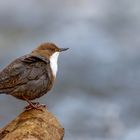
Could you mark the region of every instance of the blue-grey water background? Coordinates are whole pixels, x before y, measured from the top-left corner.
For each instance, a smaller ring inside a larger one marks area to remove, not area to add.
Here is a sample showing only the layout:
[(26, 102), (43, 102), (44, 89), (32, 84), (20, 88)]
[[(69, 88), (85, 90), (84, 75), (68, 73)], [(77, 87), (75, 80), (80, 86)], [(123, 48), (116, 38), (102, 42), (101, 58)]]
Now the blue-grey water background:
[[(140, 140), (140, 38), (140, 1), (136, 0), (52, 0), (30, 0), (27, 1), (11, 0), (0, 1), (0, 69), (16, 58), (29, 52), (42, 42), (52, 41), (61, 47), (69, 47), (70, 50), (62, 54), (59, 58), (59, 70), (53, 91), (37, 100), (43, 103), (47, 104), (49, 110), (58, 118), (65, 129), (65, 135), (64, 140)], [(0, 95), (0, 127), (3, 126), (19, 114), (27, 103), (6, 95)]]

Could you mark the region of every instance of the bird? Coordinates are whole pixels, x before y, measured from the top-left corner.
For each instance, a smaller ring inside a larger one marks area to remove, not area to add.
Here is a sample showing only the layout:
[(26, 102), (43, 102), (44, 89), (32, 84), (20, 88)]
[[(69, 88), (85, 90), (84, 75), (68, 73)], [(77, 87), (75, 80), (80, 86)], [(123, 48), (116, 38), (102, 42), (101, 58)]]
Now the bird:
[(52, 89), (54, 82), (56, 78), (58, 67), (58, 57), (61, 51), (62, 52), (67, 50), (70, 48), (60, 48), (53, 43), (49, 42), (46, 42), (41, 44), (30, 53), (24, 55), (14, 60), (7, 66), (0, 71), (0, 94), (3, 94), (12, 95), (12, 96), (22, 100), (27, 101), (29, 105), (24, 108), (26, 109), (30, 109), (32, 108), (37, 109), (42, 105), (38, 102), (31, 101), (42, 96)]

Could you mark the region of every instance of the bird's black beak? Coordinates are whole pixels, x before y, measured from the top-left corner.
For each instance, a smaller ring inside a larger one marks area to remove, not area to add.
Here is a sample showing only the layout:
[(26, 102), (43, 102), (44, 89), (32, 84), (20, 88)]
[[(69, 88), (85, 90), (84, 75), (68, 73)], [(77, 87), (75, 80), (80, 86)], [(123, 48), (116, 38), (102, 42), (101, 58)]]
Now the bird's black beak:
[(68, 50), (70, 48), (60, 48), (60, 52)]

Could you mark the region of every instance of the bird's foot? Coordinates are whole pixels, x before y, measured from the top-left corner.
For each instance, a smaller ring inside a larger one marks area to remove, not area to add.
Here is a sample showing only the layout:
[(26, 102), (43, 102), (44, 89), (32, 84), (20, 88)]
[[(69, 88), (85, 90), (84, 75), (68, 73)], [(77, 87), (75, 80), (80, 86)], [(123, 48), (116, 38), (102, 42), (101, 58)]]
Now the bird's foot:
[(29, 102), (31, 103), (27, 102), (30, 104), (23, 109), (28, 110), (34, 109), (41, 110), (42, 112), (42, 108), (40, 107), (46, 108), (46, 105), (45, 104), (41, 104), (38, 102)]

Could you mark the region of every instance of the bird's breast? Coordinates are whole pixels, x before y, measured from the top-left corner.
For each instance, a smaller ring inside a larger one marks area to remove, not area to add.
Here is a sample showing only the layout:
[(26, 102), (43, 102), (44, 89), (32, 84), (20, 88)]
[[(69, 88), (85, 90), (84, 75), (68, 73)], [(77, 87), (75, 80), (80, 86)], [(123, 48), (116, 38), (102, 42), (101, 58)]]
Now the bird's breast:
[(57, 52), (53, 54), (50, 58), (50, 66), (54, 77), (56, 77), (57, 72), (58, 68), (57, 59), (58, 61), (59, 52)]

